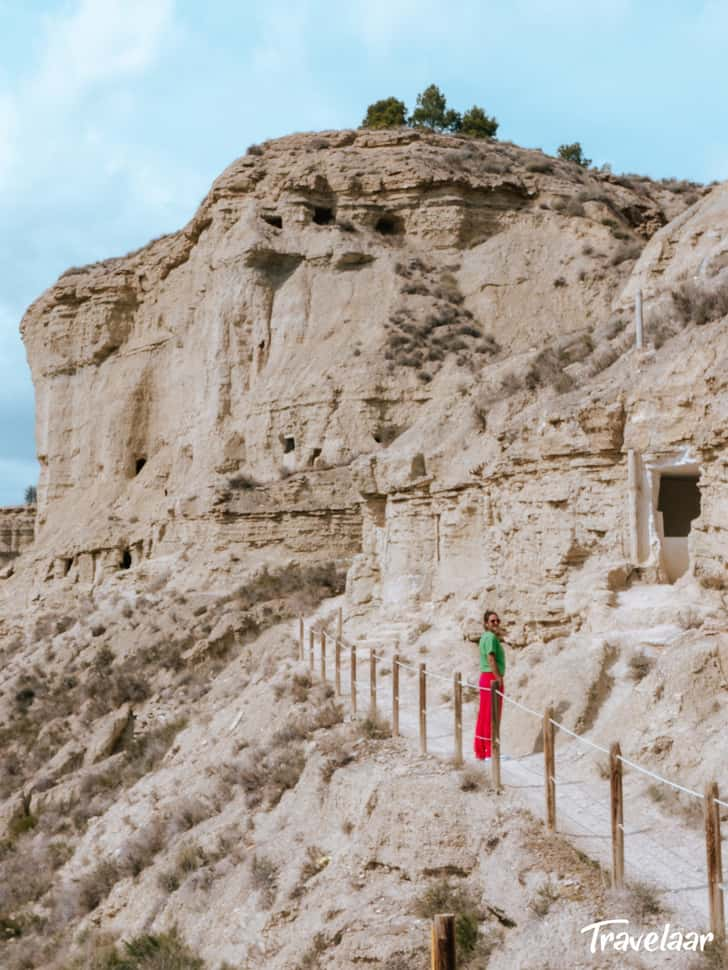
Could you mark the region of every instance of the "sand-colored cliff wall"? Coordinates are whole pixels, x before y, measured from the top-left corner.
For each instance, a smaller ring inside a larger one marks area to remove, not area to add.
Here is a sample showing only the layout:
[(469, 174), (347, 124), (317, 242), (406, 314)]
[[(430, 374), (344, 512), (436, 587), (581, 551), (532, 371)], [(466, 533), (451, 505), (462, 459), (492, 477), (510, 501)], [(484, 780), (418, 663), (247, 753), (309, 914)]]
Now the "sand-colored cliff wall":
[(25, 550), (31, 546), (34, 540), (35, 524), (35, 506), (19, 506), (17, 507), (0, 507), (0, 569), (9, 565)]
[[(280, 139), (240, 159), (219, 177), (188, 227), (125, 257), (68, 273), (30, 308), (22, 325), (38, 395), (37, 434), (42, 472), (34, 580), (98, 582), (110, 572), (192, 547), (199, 562), (225, 547), (241, 560), (309, 556), (354, 561), (348, 582), (352, 608), (442, 600), (454, 593), (480, 603), (485, 595), (518, 602), (525, 630), (554, 636), (572, 627), (566, 598), (571, 577), (589, 558), (663, 579), (665, 563), (651, 517), (648, 477), (660, 462), (686, 448), (701, 468), (702, 514), (691, 532), (691, 568), (710, 585), (725, 583), (720, 547), (724, 518), (722, 325), (672, 327), (661, 321), (675, 315), (673, 292), (688, 275), (720, 276), (725, 189), (718, 188), (690, 207), (669, 186), (593, 172), (506, 144), (484, 143), (405, 130), (396, 132), (341, 132)], [(648, 349), (634, 351), (633, 304), (638, 287), (644, 290)], [(630, 491), (630, 460), (639, 461), (641, 498)], [(670, 348), (651, 349), (659, 324)], [(647, 537), (635, 557), (635, 531)]]

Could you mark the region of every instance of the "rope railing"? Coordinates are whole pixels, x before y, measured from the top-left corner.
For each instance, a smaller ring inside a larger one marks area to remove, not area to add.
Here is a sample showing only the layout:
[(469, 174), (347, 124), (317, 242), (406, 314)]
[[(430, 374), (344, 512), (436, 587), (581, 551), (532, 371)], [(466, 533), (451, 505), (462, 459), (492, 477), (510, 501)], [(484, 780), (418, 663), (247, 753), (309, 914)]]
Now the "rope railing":
[[(676, 850), (663, 848), (646, 829), (629, 829), (624, 822), (624, 769), (628, 768), (701, 802), (704, 809), (708, 902), (711, 928), (716, 939), (725, 940), (724, 891), (720, 807), (728, 808), (728, 804), (718, 798), (718, 788), (715, 782), (707, 786), (704, 794), (666, 778), (623, 755), (617, 742), (608, 748), (587, 738), (556, 720), (550, 707), (540, 713), (491, 685), (484, 687), (471, 683), (457, 671), (448, 676), (428, 669), (424, 662), (415, 665), (395, 653), (391, 657), (346, 642), (342, 635), (343, 617), (339, 609), (336, 635), (329, 634), (323, 625), (309, 626), (307, 639), (303, 618), (299, 620), (299, 660), (308, 662), (311, 672), (316, 668), (316, 634), (319, 639), (319, 668), (322, 679), (327, 680), (327, 646), (333, 647), (335, 694), (342, 697), (342, 664), (349, 666), (349, 692), (352, 716), (358, 716), (358, 691), (368, 692), (367, 713), (376, 717), (380, 708), (380, 681), (384, 673), (377, 664), (390, 664), (386, 672), (391, 678), (391, 730), (393, 738), (400, 736), (400, 710), (404, 697), (400, 687), (400, 670), (407, 674), (409, 702), (417, 705), (417, 730), (420, 754), (428, 753), (428, 741), (440, 742), (452, 737), (454, 750), (453, 764), (457, 767), (463, 766), (463, 691), (477, 691), (482, 703), (484, 695), (489, 695), (484, 710), (490, 710), (489, 732), (474, 730), (473, 738), (490, 746), (491, 782), (497, 791), (501, 788), (501, 761), (505, 759), (507, 771), (511, 767), (535, 777), (545, 790), (547, 827), (556, 832), (557, 818), (556, 793), (560, 792), (559, 815), (588, 834), (582, 837), (611, 841), (611, 877), (614, 888), (624, 887), (625, 855), (625, 836), (632, 840), (638, 836), (654, 846), (652, 859), (673, 879), (677, 860), (691, 877), (695, 872), (695, 862)], [(556, 731), (562, 732), (580, 748), (608, 756), (609, 811), (586, 794), (584, 782), (557, 776), (555, 736)], [(542, 724), (544, 771), (536, 772), (526, 761), (529, 756), (515, 759), (503, 754), (500, 734), (501, 706), (507, 704), (538, 720)], [(449, 709), (453, 715), (452, 731), (446, 734), (428, 734), (428, 717), (437, 716)], [(445, 702), (427, 707), (427, 682), (447, 684), (453, 693)], [(604, 823), (607, 831), (598, 833), (581, 819), (585, 807)], [(360, 663), (368, 664), (369, 680), (362, 680), (356, 673)], [(564, 798), (570, 799), (577, 808), (576, 817), (563, 808)], [(695, 887), (669, 888), (670, 893), (695, 891)]]

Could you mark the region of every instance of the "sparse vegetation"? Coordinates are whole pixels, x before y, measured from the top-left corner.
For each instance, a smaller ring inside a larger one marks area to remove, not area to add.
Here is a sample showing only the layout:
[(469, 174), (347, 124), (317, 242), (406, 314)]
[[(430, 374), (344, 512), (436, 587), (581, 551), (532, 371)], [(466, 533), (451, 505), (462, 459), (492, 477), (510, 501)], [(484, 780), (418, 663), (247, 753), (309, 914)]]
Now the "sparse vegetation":
[(728, 277), (712, 286), (703, 285), (695, 281), (688, 281), (682, 284), (671, 293), (677, 317), (684, 324), (704, 325), (720, 319), (728, 314)]
[(416, 915), (422, 918), (431, 919), (438, 913), (454, 913), (456, 917), (455, 930), (458, 959), (465, 966), (486, 959), (495, 941), (480, 937), (479, 928), (482, 917), (477, 901), (473, 894), (464, 887), (455, 886), (447, 880), (441, 880), (432, 885), (416, 899), (414, 910)]
[(460, 790), (464, 792), (471, 792), (481, 790), (485, 788), (487, 783), (485, 775), (483, 771), (472, 767), (467, 767), (460, 772)]
[(474, 105), (462, 115), (458, 111), (448, 108), (445, 96), (436, 84), (431, 84), (417, 95), (415, 109), (408, 119), (406, 103), (392, 96), (375, 102), (367, 107), (365, 118), (360, 127), (372, 129), (383, 129), (399, 127), (407, 124), (412, 127), (425, 128), (439, 132), (456, 132), (466, 136), (477, 138), (494, 137), (498, 128), (498, 121), (486, 113), (482, 107)]
[(546, 916), (555, 902), (560, 898), (558, 888), (554, 882), (549, 878), (542, 883), (538, 888), (529, 903), (530, 908), (538, 917), (542, 918)]
[(389, 722), (378, 714), (374, 714), (367, 717), (358, 722), (359, 731), (363, 737), (372, 740), (383, 740), (391, 737), (391, 726)]
[(585, 157), (580, 142), (565, 144), (560, 145), (557, 150), (557, 154), (561, 159), (572, 162), (584, 168), (588, 168), (591, 164), (592, 160)]
[(419, 259), (411, 259), (408, 264), (397, 264), (396, 272), (405, 279), (400, 291), (404, 299), (430, 295), (433, 299), (423, 308), (420, 301), (405, 299), (390, 317), (385, 358), (390, 361), (390, 366), (410, 367), (416, 370), (421, 381), (430, 382), (448, 356), (454, 354), (459, 365), (475, 370), (500, 350), (499, 346), (492, 336), (483, 334), (481, 326), (474, 320), (472, 312), (463, 306), (464, 300), (455, 275), (448, 269), (435, 278), (434, 270)]
[(177, 932), (174, 928), (171, 932), (157, 935), (142, 935), (120, 944), (116, 944), (103, 937), (92, 939), (81, 945), (79, 955), (66, 964), (63, 970), (204, 970), (206, 964), (180, 938)]
[(278, 887), (278, 868), (269, 858), (256, 854), (253, 859), (251, 872), (253, 888), (261, 893), (261, 901), (264, 907), (269, 909), (274, 903)]
[(655, 664), (655, 660), (644, 653), (636, 653), (630, 658), (629, 663), (630, 676), (634, 680), (639, 682), (647, 676)]

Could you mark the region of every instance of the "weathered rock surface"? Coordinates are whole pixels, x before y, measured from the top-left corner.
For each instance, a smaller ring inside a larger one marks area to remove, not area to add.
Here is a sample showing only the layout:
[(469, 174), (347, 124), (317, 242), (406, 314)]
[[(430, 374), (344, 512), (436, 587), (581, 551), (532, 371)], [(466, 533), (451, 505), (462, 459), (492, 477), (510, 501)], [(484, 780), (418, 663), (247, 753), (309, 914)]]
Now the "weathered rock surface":
[[(331, 734), (324, 691), (319, 726), (299, 729), (312, 712), (292, 630), (274, 625), (343, 590), (347, 637), (408, 658), (426, 654), (430, 671), (473, 670), (482, 608), (493, 605), (509, 622), (509, 692), (539, 710), (549, 702), (567, 727), (610, 743), (618, 726), (624, 750), (695, 786), (720, 773), (726, 683), (725, 606), (728, 511), (728, 304), (724, 305), (728, 219), (725, 185), (689, 197), (665, 184), (595, 172), (512, 146), (404, 130), (299, 135), (269, 143), (233, 163), (217, 180), (188, 227), (121, 258), (68, 272), (29, 309), (22, 325), (37, 394), (37, 436), (41, 473), (36, 541), (0, 575), (0, 706), (4, 751), (0, 820), (17, 811), (17, 791), (32, 791), (41, 820), (33, 852), (65, 832), (74, 845), (57, 872), (77, 928), (95, 924), (126, 935), (179, 923), (189, 927), (206, 957), (288, 969), (301, 957), (301, 940), (323, 939), (336, 966), (416, 959), (423, 926), (413, 922), (414, 886), (454, 872), (477, 888), (496, 886), (520, 926), (493, 958), (500, 968), (530, 961), (535, 937), (526, 902), (542, 875), (533, 855), (549, 856), (521, 818), (484, 854), (481, 814), (467, 814), (452, 774), (410, 756), (400, 741), (361, 760), (354, 738)], [(681, 536), (669, 532), (662, 479), (687, 479), (699, 506)], [(540, 722), (510, 710), (508, 744), (516, 754), (537, 749)], [(586, 920), (596, 887), (580, 872), (579, 892), (569, 897), (560, 860), (548, 858), (562, 890)], [(6, 549), (20, 551), (30, 521), (9, 510)], [(191, 849), (206, 859), (189, 879), (175, 874), (175, 853)], [(646, 348), (635, 350), (634, 303), (639, 290), (644, 298)], [(117, 878), (89, 911), (95, 867)], [(270, 863), (270, 913), (255, 859)], [(38, 892), (37, 913), (57, 918), (56, 902)], [(495, 800), (483, 795), (483, 813), (502, 830)], [(137, 716), (133, 745), (126, 742), (132, 703)], [(687, 664), (695, 683), (673, 691)], [(272, 797), (273, 776), (289, 785)]]
[(18, 507), (0, 507), (0, 570), (12, 563), (23, 551), (31, 546), (34, 540), (35, 524), (35, 506), (20, 506)]

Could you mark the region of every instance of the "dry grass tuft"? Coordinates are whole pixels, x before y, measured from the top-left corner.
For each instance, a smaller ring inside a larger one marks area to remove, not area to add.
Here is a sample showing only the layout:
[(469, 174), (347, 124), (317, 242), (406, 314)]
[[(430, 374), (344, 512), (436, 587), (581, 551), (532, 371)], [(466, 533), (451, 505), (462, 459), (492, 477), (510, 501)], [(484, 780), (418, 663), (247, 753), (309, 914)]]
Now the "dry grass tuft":
[(555, 902), (560, 898), (558, 888), (554, 882), (549, 878), (539, 886), (529, 904), (529, 908), (538, 916), (542, 918), (546, 916)]
[(483, 771), (472, 767), (467, 767), (460, 772), (460, 790), (464, 792), (470, 792), (482, 790), (487, 786), (487, 780)]
[(629, 659), (629, 667), (631, 680), (638, 682), (645, 678), (655, 666), (655, 659), (643, 653), (636, 653)]
[(391, 737), (391, 724), (387, 720), (377, 713), (369, 716), (358, 722), (358, 730), (362, 737), (372, 740), (383, 740)]
[(278, 868), (271, 860), (264, 856), (255, 855), (252, 862), (252, 882), (253, 888), (261, 893), (261, 901), (266, 909), (270, 909), (274, 903), (278, 887)]

